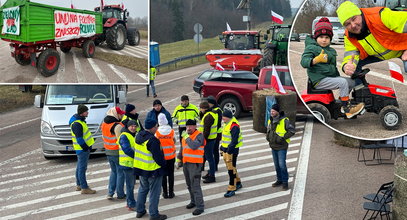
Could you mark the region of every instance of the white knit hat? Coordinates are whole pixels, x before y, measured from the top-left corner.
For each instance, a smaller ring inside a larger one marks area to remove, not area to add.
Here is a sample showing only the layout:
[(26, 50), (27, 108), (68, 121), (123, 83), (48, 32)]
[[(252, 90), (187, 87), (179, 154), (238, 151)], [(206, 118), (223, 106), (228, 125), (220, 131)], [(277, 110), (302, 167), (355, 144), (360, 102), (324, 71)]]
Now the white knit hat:
[(166, 114), (160, 113), (158, 116), (158, 122), (159, 126), (166, 125), (168, 125), (168, 121), (165, 115)]

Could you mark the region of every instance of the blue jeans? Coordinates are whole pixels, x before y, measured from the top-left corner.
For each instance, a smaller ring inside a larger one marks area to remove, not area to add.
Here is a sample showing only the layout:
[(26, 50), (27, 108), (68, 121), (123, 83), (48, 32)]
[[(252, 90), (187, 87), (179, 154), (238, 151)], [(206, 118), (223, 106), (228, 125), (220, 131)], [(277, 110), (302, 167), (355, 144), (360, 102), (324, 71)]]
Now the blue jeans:
[(282, 181), (280, 182), (287, 183), (288, 181), (288, 173), (286, 164), (286, 160), (287, 150), (273, 150), (272, 148), (272, 154), (276, 172), (277, 176), (277, 181)]
[(86, 172), (89, 158), (90, 152), (88, 151), (82, 151), (81, 153), (77, 154), (77, 159), (78, 159), (77, 163), (76, 174), (76, 184), (82, 188), (80, 189), (85, 189), (89, 188), (89, 187), (86, 180)]
[(212, 140), (208, 140), (204, 148), (204, 155), (206, 160), (208, 161), (209, 165), (209, 172), (208, 170), (209, 175), (214, 176), (215, 176), (215, 161), (213, 153), (214, 149), (215, 142), (216, 140), (214, 139)]
[(132, 208), (136, 207), (136, 201), (134, 197), (134, 191), (135, 179), (134, 170), (131, 168), (125, 168), (122, 170), (124, 173), (126, 184), (126, 193), (127, 197), (126, 198), (127, 202), (127, 206), (130, 208)]
[(117, 156), (107, 155), (111, 170), (109, 181), (108, 191), (108, 195), (114, 195), (115, 191), (117, 192), (117, 197), (122, 198), (125, 196), (124, 191), (124, 173), (122, 169), (120, 169), (119, 160), (119, 156)]
[(156, 95), (155, 84), (154, 85), (154, 80), (150, 80), (150, 82), (148, 86), (147, 84), (147, 96), (149, 96), (149, 85), (150, 86), (152, 91), (152, 95)]
[(138, 192), (137, 203), (137, 213), (141, 213), (145, 211), (145, 205), (148, 192), (149, 194), (150, 192), (149, 201), (149, 213), (150, 217), (155, 217), (159, 215), (158, 207), (160, 195), (161, 194), (162, 176), (154, 177), (148, 177), (140, 176), (140, 184)]

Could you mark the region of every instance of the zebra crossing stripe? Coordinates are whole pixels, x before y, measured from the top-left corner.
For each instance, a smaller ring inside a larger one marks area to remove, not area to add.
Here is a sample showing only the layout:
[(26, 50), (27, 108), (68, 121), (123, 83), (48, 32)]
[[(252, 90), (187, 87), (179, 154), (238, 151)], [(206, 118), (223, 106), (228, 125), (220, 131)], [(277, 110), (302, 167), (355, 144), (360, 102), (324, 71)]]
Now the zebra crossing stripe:
[(139, 58), (144, 58), (131, 52), (125, 51), (127, 50), (122, 50), (121, 52), (125, 53), (131, 56), (133, 56)]
[(98, 78), (101, 83), (109, 83), (109, 81), (107, 77), (99, 67), (93, 60), (92, 58), (87, 58), (87, 60), (93, 69), (96, 74)]
[(76, 53), (73, 53), (72, 55), (74, 63), (76, 76), (77, 78), (77, 82), (80, 83), (85, 83), (86, 81), (85, 74), (83, 74), (82, 66), (80, 60), (77, 58)]
[(288, 207), (288, 203), (285, 203), (281, 204), (258, 210), (257, 210), (253, 212), (247, 213), (229, 218), (225, 219), (226, 220), (242, 220), (251, 219), (257, 217), (275, 212), (286, 209)]
[(116, 73), (123, 81), (124, 82), (130, 82), (130, 80), (119, 70), (115, 67), (116, 66), (112, 64), (108, 64), (108, 65), (112, 71)]

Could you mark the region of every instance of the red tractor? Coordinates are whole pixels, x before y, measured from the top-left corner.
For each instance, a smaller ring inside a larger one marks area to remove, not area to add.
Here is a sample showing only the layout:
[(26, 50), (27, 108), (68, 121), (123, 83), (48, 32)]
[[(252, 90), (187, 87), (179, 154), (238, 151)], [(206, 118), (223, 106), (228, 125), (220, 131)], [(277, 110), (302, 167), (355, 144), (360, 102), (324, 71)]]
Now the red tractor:
[[(121, 5), (105, 5), (102, 10), (103, 16), (103, 33), (94, 41), (97, 46), (105, 41), (108, 47), (114, 50), (120, 50), (124, 48), (127, 40), (128, 44), (132, 46), (138, 45), (140, 41), (140, 36), (139, 31), (135, 28), (128, 28), (127, 21), (129, 14), (128, 10), (122, 8)], [(96, 7), (94, 11), (100, 11), (100, 7)]]

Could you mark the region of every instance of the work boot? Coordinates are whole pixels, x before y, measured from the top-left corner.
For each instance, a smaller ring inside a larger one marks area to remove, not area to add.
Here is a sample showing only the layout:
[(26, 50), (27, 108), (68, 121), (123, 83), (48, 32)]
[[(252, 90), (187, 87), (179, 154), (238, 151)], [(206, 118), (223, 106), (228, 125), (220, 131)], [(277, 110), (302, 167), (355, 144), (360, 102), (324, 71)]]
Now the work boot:
[(150, 217), (150, 220), (162, 220), (167, 219), (167, 216), (165, 215), (159, 214), (159, 215), (154, 217)]
[(360, 103), (356, 105), (352, 106), (349, 101), (346, 106), (342, 106), (342, 109), (348, 119), (349, 119), (360, 113), (364, 108), (364, 103)]
[(142, 212), (137, 212), (136, 217), (137, 218), (141, 218), (148, 212), (145, 210)]
[(191, 209), (195, 207), (196, 205), (192, 203), (189, 203), (186, 207), (187, 209)]
[(118, 196), (117, 199), (120, 200), (126, 199), (126, 195), (125, 195), (121, 197)]
[(78, 184), (76, 187), (76, 191), (81, 191), (81, 188)]
[(169, 192), (168, 197), (169, 198), (174, 198), (175, 196), (174, 192)]
[(201, 209), (195, 209), (192, 214), (195, 215), (199, 215), (203, 213), (205, 211)]
[(157, 96), (157, 94), (155, 94), (154, 93), (153, 98), (156, 98)]
[(226, 198), (231, 197), (235, 195), (235, 191), (228, 191), (224, 194), (224, 198), (225, 196)]
[(81, 192), (81, 194), (95, 194), (96, 192), (96, 190), (92, 190), (91, 188), (85, 188), (87, 189), (82, 189)]
[(216, 180), (215, 176), (213, 176), (209, 175), (203, 182), (204, 183), (211, 183), (216, 182)]
[(288, 190), (289, 189), (288, 184), (287, 182), (281, 184), (283, 184), (283, 188), (282, 186), (283, 190)]
[(237, 182), (239, 183), (236, 183), (236, 190), (238, 190), (242, 188), (243, 187), (241, 182)]
[(277, 181), (272, 184), (272, 187), (276, 187), (282, 185), (283, 183), (282, 182), (277, 180)]
[(168, 193), (164, 192), (163, 193), (162, 195), (164, 199), (168, 199), (169, 197)]
[(108, 194), (107, 197), (108, 200), (113, 200), (113, 195)]
[(202, 180), (203, 178), (204, 180), (208, 178), (209, 177), (209, 173), (205, 174), (207, 175), (202, 176)]

